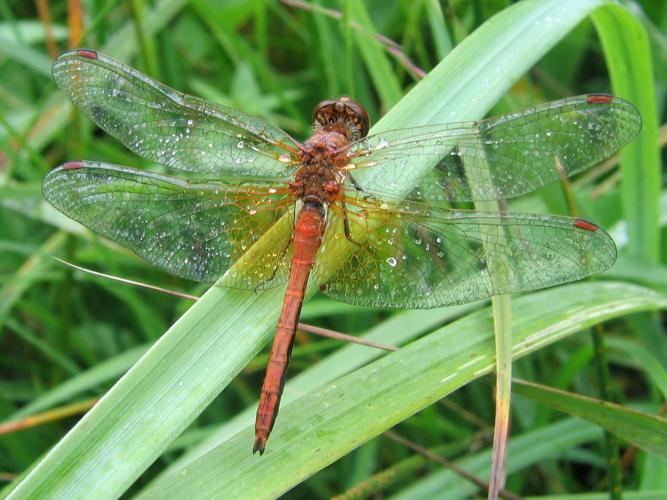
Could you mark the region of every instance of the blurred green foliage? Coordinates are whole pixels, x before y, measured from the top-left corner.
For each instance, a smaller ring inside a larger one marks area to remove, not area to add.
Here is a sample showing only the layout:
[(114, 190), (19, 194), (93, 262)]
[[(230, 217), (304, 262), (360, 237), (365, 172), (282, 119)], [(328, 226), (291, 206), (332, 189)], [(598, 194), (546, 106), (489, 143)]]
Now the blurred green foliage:
[[(9, 420), (93, 397), (100, 397), (189, 306), (189, 302), (73, 271), (51, 258), (55, 255), (97, 270), (168, 288), (201, 294), (205, 288), (158, 271), (128, 252), (82, 229), (45, 206), (40, 193), (41, 181), (48, 169), (70, 159), (85, 158), (135, 166), (151, 166), (72, 111), (50, 78), (49, 38), (62, 50), (68, 47), (67, 0), (47, 1), (52, 24), (46, 26), (32, 1), (0, 0), (0, 419)], [(375, 122), (426, 72), (479, 25), (514, 2), (507, 0), (448, 1), (423, 0), (365, 1), (369, 25), (363, 28), (346, 17), (354, 0), (298, 2), (186, 0), (163, 1), (155, 13), (153, 1), (83, 1), (84, 37), (78, 45), (103, 51), (177, 89), (264, 117), (300, 139), (308, 135), (311, 111), (319, 100), (347, 94), (364, 103)], [(523, 451), (524, 467), (511, 467), (507, 488), (522, 495), (604, 491), (609, 473), (601, 431), (589, 424), (578, 424), (525, 398), (513, 400), (513, 434), (519, 446), (533, 436), (544, 436)], [(374, 473), (382, 495), (427, 499), (426, 486), (440, 467), (422, 461), (403, 446), (381, 437), (364, 444), (288, 492), (287, 498), (327, 498), (359, 485), (372, 493)], [(667, 345), (662, 314), (625, 316), (602, 325), (608, 340), (613, 400), (626, 406), (664, 413)], [(585, 20), (513, 86), (493, 111), (499, 113), (570, 95), (611, 90), (600, 43), (590, 20)], [(493, 422), (492, 377), (484, 377), (402, 422), (397, 432), (454, 460), (465, 460), (490, 444)], [(616, 169), (583, 176), (573, 184), (580, 211), (610, 230), (621, 247), (621, 260), (608, 276), (667, 293), (667, 258), (663, 249), (659, 263), (625, 258), (626, 230)], [(590, 336), (581, 333), (540, 350), (514, 364), (516, 376), (597, 398), (599, 389)], [(185, 451), (209, 436), (219, 423), (233, 418), (257, 399), (266, 358), (260, 355), (200, 416), (196, 421), (129, 490), (137, 493)], [(76, 421), (71, 417), (0, 437), (0, 481), (25, 473)], [(351, 334), (363, 333), (402, 312), (365, 309), (338, 304), (318, 295), (304, 306), (302, 320)], [(658, 122), (664, 123), (667, 68), (667, 4), (646, 0), (629, 3), (649, 37), (654, 71)], [(623, 443), (623, 484), (628, 490), (667, 490), (667, 462)], [(337, 342), (299, 334), (292, 358), (291, 377), (341, 347)], [(512, 203), (512, 210), (568, 213), (560, 186), (552, 186)], [(664, 241), (667, 206), (663, 170), (660, 192), (660, 234), (646, 237)], [(566, 443), (554, 456), (539, 448), (550, 440)], [(379, 33), (397, 45), (374, 43)]]

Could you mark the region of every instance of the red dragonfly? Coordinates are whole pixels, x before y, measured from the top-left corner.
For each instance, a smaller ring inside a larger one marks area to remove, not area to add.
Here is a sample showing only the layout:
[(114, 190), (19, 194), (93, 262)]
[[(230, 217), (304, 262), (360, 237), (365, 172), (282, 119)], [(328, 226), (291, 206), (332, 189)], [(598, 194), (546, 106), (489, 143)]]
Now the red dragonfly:
[[(260, 290), (288, 284), (268, 363), (256, 418), (254, 452), (263, 453), (277, 413), (304, 293), (309, 280), (329, 297), (353, 304), (405, 308), (425, 308), (469, 302), (495, 295), (535, 290), (583, 278), (610, 268), (617, 253), (612, 238), (592, 222), (563, 216), (486, 212), (458, 208), (465, 202), (515, 197), (594, 165), (628, 143), (641, 129), (641, 116), (630, 103), (610, 95), (592, 94), (555, 101), (510, 115), (473, 122), (424, 126), (367, 136), (370, 119), (362, 106), (346, 97), (321, 102), (314, 110), (312, 134), (303, 144), (262, 119), (176, 91), (94, 50), (79, 49), (63, 54), (53, 65), (54, 80), (73, 102), (99, 126), (141, 156), (169, 168), (192, 172), (189, 179), (93, 161), (71, 161), (47, 174), (43, 187), (44, 195), (53, 206), (98, 233), (127, 246), (158, 267), (187, 278), (236, 288)], [(279, 221), (291, 231), (268, 230)]]

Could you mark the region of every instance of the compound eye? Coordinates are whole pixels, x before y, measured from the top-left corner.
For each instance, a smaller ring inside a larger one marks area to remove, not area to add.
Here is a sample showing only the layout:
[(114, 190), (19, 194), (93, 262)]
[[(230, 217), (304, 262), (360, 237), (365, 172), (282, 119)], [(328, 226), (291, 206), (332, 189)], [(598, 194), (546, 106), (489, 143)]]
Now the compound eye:
[(337, 101), (331, 100), (324, 100), (317, 104), (317, 105), (314, 109), (312, 120), (322, 126), (326, 126), (330, 122), (333, 112), (335, 105)]
[(355, 128), (357, 129), (358, 138), (363, 138), (368, 134), (370, 121), (367, 113), (364, 107), (355, 101), (350, 100), (348, 99), (345, 105), (352, 115)]
[(337, 100), (326, 100), (319, 103), (316, 107), (313, 114), (313, 122), (321, 127), (332, 127), (337, 129), (352, 141), (366, 136), (369, 129), (369, 120), (368, 115), (363, 106), (346, 96), (342, 96)]

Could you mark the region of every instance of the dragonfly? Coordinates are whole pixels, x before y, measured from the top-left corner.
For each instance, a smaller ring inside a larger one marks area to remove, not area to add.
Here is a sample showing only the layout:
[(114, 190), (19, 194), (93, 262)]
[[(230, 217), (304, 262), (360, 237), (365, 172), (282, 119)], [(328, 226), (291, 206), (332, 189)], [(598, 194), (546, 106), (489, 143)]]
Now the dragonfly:
[[(177, 91), (101, 53), (83, 48), (62, 54), (53, 64), (53, 78), (70, 100), (97, 125), (140, 156), (166, 168), (168, 174), (94, 161), (70, 161), (51, 171), (43, 182), (44, 197), (57, 209), (97, 233), (126, 246), (157, 267), (189, 279), (257, 292), (282, 285), (286, 289), (258, 405), (253, 452), (263, 453), (276, 419), (301, 307), (308, 284), (334, 299), (356, 305), (419, 309), (465, 303), (500, 294), (526, 292), (578, 280), (608, 269), (616, 260), (616, 247), (610, 235), (589, 220), (562, 216), (473, 210), (470, 203), (516, 197), (596, 165), (633, 139), (641, 128), (641, 116), (631, 103), (608, 94), (591, 94), (557, 100), (515, 113), (479, 121), (421, 126), (369, 135), (369, 117), (363, 106), (347, 97), (323, 101), (314, 109), (312, 133), (303, 143), (263, 119)], [(188, 179), (171, 175), (172, 171), (189, 171)]]

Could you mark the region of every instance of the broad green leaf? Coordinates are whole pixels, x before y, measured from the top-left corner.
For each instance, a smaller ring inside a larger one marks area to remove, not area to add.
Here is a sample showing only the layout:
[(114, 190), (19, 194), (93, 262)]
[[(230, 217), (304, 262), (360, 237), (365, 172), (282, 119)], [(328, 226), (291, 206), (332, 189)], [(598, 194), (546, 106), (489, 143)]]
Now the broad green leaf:
[[(387, 354), (379, 350), (357, 345), (348, 345), (293, 378), (287, 382), (282, 400), (285, 404), (325, 384)], [(373, 328), (361, 338), (381, 342), (400, 347), (439, 325), (452, 320), (476, 308), (477, 304), (468, 305), (420, 311), (416, 310), (408, 311), (395, 315)], [(171, 464), (160, 476), (166, 476), (211, 451), (237, 433), (253, 423), (255, 417), (256, 403), (220, 426), (212, 435)]]

